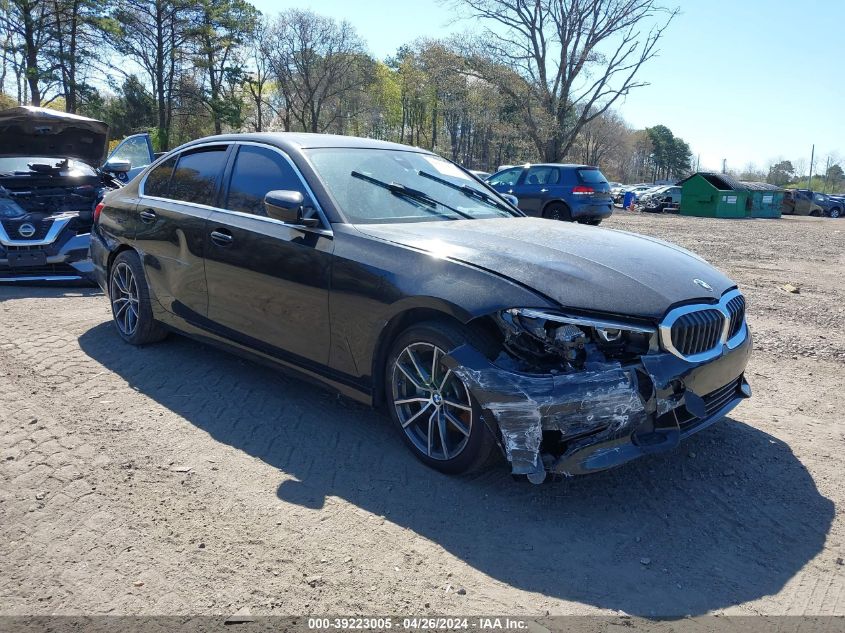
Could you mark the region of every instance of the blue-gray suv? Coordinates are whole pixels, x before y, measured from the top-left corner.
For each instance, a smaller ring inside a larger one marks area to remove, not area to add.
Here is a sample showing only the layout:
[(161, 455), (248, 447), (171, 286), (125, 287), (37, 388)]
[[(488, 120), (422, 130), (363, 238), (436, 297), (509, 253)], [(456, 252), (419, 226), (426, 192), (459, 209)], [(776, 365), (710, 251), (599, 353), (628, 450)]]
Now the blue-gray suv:
[(597, 225), (612, 214), (613, 204), (610, 185), (598, 167), (583, 165), (546, 163), (504, 168), (487, 179), (488, 184), (499, 192), (515, 196), (518, 200), (518, 207), (527, 215), (567, 221), (576, 221), (588, 224)]

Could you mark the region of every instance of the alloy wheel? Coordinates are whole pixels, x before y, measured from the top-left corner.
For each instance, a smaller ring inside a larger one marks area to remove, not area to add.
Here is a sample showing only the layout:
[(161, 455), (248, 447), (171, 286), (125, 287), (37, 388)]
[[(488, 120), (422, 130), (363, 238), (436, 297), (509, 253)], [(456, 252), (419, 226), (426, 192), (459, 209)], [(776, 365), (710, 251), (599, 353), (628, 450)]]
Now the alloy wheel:
[(132, 336), (137, 328), (139, 304), (138, 291), (135, 276), (130, 266), (124, 262), (119, 262), (112, 271), (110, 289), (110, 294), (115, 322), (122, 333), (126, 336)]
[(437, 346), (429, 343), (419, 342), (407, 346), (398, 356), (393, 367), (392, 386), (393, 403), (397, 416), (406, 435), (420, 452), (430, 458), (441, 461), (453, 459), (462, 453), (468, 442), (473, 422), (473, 410), (468, 389), (458, 377), (442, 363), (445, 353)]

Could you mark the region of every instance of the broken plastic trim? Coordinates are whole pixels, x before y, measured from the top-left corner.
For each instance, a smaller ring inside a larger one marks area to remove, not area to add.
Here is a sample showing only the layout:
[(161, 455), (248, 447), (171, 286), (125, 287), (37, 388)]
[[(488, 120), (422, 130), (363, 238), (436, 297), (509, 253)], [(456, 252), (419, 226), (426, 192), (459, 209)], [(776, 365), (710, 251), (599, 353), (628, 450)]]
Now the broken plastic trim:
[[(739, 392), (721, 409), (708, 415), (702, 398), (684, 385), (685, 381), (703, 369), (702, 365), (686, 363), (667, 353), (642, 356), (637, 363), (623, 365), (617, 361), (587, 362), (581, 370), (563, 374), (526, 374), (499, 367), (477, 350), (466, 344), (451, 351), (443, 360), (444, 364), (465, 382), (485, 413), (485, 422), (490, 426), (494, 420), (500, 432), (502, 447), (514, 473), (526, 475), (535, 483), (542, 482), (548, 470), (568, 476), (598, 471), (616, 466), (646, 454), (665, 451), (676, 446), (682, 438), (715, 422), (751, 393), (744, 379), (740, 380)], [(741, 377), (751, 348), (750, 339), (728, 359), (718, 373), (726, 378), (724, 384)], [(655, 429), (657, 418), (683, 406), (699, 420), (682, 431), (679, 423)], [(572, 438), (561, 456), (540, 454), (545, 430), (560, 431), (564, 440)]]
[(560, 430), (564, 437), (600, 431), (606, 437), (628, 436), (647, 419), (647, 411), (638, 391), (636, 370), (623, 368), (619, 362), (589, 363), (583, 370), (567, 374), (532, 375), (515, 373), (498, 367), (469, 345), (464, 345), (449, 353), (444, 359), (445, 365), (466, 383), (484, 410), (489, 411), (498, 424), (506, 456), (511, 463), (513, 473), (529, 475), (544, 473), (546, 469), (540, 454), (543, 430)]

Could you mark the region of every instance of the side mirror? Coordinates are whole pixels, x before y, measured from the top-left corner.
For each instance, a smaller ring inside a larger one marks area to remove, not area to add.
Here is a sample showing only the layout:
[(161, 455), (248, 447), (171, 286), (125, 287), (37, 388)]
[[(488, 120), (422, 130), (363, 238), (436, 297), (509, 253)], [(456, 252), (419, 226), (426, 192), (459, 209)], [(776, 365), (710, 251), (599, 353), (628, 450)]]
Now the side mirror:
[(264, 201), (265, 209), (269, 217), (289, 224), (310, 227), (317, 226), (319, 222), (319, 217), (305, 217), (305, 209), (311, 206), (306, 204), (305, 198), (301, 192), (285, 190), (277, 190), (266, 193)]
[(131, 161), (123, 159), (110, 159), (103, 166), (102, 170), (118, 174), (125, 174), (129, 172), (131, 168)]
[(511, 194), (503, 193), (504, 194), (500, 194), (503, 198), (513, 206), (518, 208), (518, 205), (519, 201), (517, 197)]

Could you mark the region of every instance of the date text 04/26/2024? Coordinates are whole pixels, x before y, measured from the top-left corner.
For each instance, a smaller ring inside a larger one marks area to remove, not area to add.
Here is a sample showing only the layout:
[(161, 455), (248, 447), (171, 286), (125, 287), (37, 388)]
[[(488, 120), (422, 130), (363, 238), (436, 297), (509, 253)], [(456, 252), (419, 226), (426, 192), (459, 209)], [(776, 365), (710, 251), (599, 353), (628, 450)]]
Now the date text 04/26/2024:
[(509, 630), (525, 630), (529, 629), (527, 620), (504, 617), (406, 617), (402, 618), (380, 617), (314, 617), (308, 619), (307, 625), (309, 630), (388, 630), (392, 629), (429, 631), (430, 630), (473, 630), (486, 631)]

